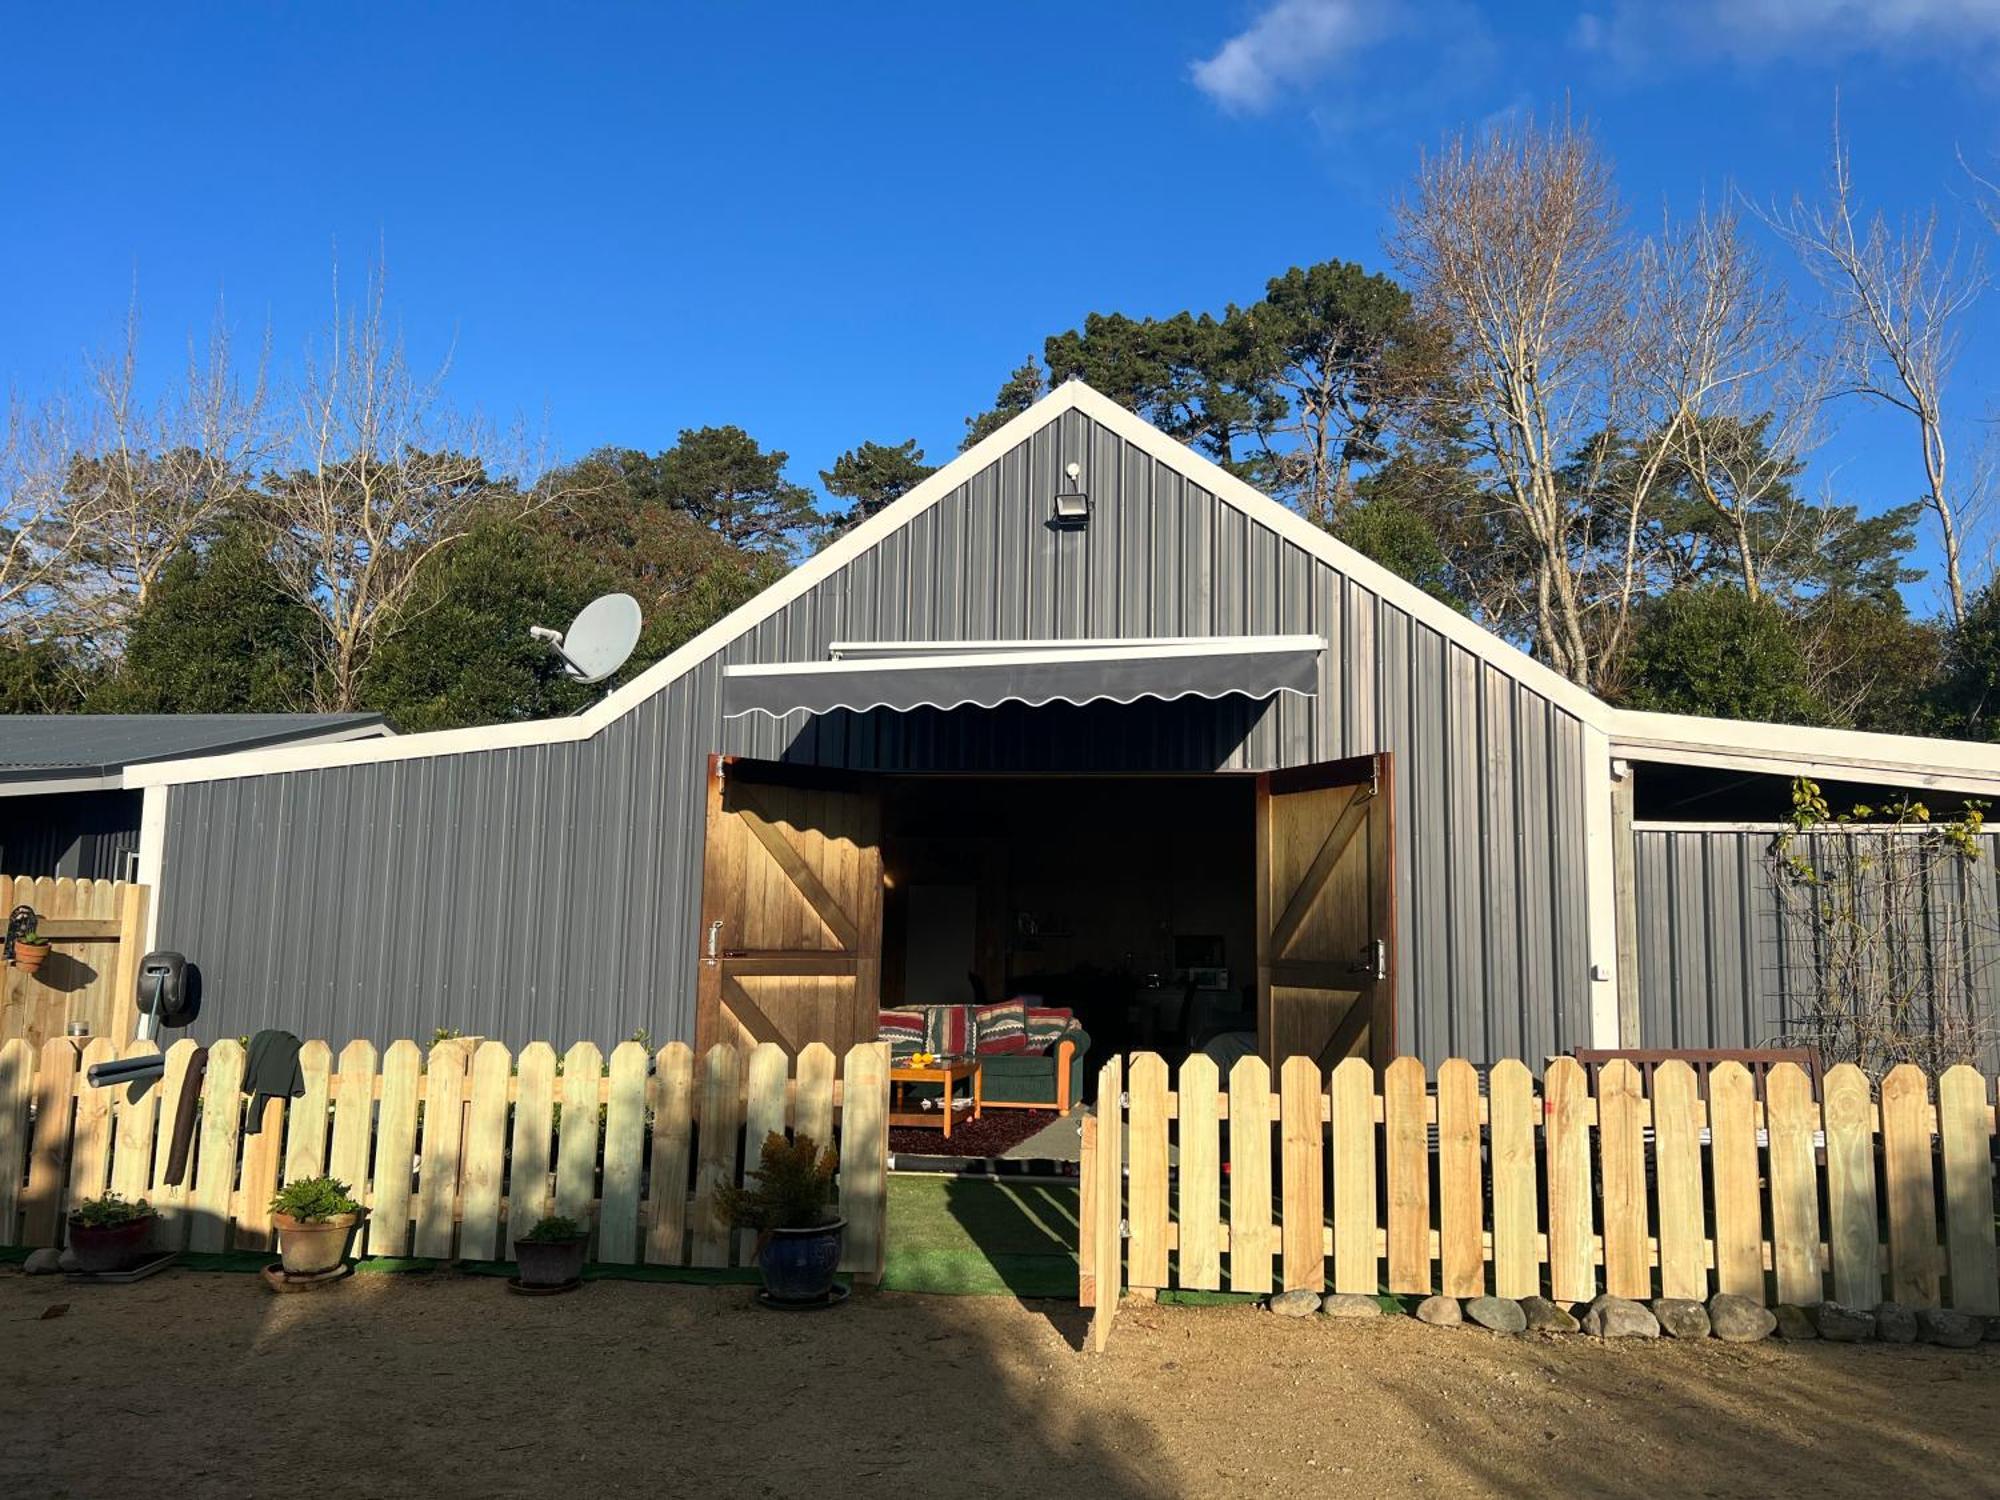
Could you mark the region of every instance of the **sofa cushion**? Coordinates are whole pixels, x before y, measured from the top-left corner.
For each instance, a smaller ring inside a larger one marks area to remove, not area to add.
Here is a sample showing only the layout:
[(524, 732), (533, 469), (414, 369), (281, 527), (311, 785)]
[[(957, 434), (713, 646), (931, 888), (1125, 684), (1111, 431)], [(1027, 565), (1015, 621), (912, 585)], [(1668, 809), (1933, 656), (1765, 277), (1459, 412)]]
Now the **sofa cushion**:
[(976, 1050), (980, 1057), (1023, 1054), (1029, 1050), (1026, 1028), (1026, 1007), (1020, 1000), (1009, 1000), (975, 1009)]
[(924, 1008), (923, 1050), (944, 1056), (967, 1056), (974, 1052), (976, 1042), (975, 1007), (967, 1004), (929, 1006)]
[(1039, 1007), (1030, 1005), (1025, 1008), (1025, 1025), (1028, 1047), (1031, 1052), (1046, 1053), (1053, 1050), (1068, 1030), (1075, 1024), (1073, 1014), (1069, 1009), (1058, 1007)]
[(891, 1043), (892, 1057), (906, 1057), (923, 1049), (925, 1030), (925, 1012), (917, 1008), (881, 1009), (878, 1013), (878, 1039)]

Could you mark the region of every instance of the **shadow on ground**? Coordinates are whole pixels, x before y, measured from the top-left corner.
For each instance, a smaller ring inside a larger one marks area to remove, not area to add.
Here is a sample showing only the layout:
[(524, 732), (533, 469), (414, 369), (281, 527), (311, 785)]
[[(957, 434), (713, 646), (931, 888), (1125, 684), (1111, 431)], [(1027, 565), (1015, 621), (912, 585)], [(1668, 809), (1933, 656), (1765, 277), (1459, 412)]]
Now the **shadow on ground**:
[(274, 1297), (252, 1276), (173, 1271), (133, 1287), (77, 1287), (56, 1279), (0, 1275), (0, 1369), (36, 1371), (34, 1382), (10, 1381), (6, 1443), (0, 1446), (0, 1495), (112, 1494), (164, 1485), (185, 1497), (286, 1492), (308, 1463), (315, 1492), (329, 1496), (436, 1494), (545, 1495), (553, 1488), (596, 1494), (802, 1495), (945, 1488), (958, 1493), (1087, 1493), (1107, 1500), (1161, 1494), (1172, 1482), (1140, 1420), (1084, 1416), (1051, 1396), (1052, 1383), (1076, 1356), (1010, 1299), (859, 1295), (838, 1311), (772, 1314), (753, 1305), (750, 1289), (595, 1282), (565, 1297), (522, 1299), (492, 1277), (360, 1274), (330, 1290)]

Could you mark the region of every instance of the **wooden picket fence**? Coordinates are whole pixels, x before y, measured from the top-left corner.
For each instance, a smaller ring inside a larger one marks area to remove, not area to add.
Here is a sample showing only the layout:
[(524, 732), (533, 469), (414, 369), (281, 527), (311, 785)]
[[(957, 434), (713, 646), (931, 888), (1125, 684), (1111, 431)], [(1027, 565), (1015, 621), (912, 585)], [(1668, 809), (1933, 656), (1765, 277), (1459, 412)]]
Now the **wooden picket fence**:
[(1994, 1197), (1995, 1108), (1986, 1078), (1964, 1065), (1942, 1075), (1934, 1101), (1924, 1072), (1899, 1066), (1875, 1089), (1856, 1067), (1833, 1067), (1819, 1089), (1796, 1064), (1771, 1067), (1760, 1099), (1750, 1071), (1732, 1061), (1709, 1070), (1705, 1091), (1685, 1061), (1659, 1064), (1647, 1085), (1629, 1060), (1605, 1063), (1592, 1083), (1575, 1059), (1554, 1059), (1540, 1084), (1520, 1061), (1498, 1063), (1484, 1079), (1467, 1061), (1446, 1061), (1432, 1088), (1421, 1060), (1402, 1057), (1378, 1076), (1366, 1059), (1348, 1059), (1326, 1075), (1306, 1056), (1284, 1061), (1274, 1093), (1267, 1064), (1250, 1056), (1233, 1065), (1225, 1092), (1213, 1061), (1196, 1055), (1181, 1064), (1175, 1089), (1158, 1055), (1107, 1062), (1085, 1127), (1080, 1248), (1083, 1301), (1094, 1308), (1092, 1341), (1102, 1349), (1123, 1289), (1293, 1290), (1587, 1300), (1596, 1296), (1706, 1298), (1716, 1291), (1803, 1305), (1831, 1298), (1864, 1309), (1886, 1300), (2000, 1314)]
[(38, 972), (31, 975), (10, 966), (0, 966), (0, 1041), (21, 1040), (38, 1051), (49, 1038), (63, 1036), (72, 1022), (84, 1025), (91, 1036), (105, 1036), (120, 1044), (133, 1037), (138, 1017), (136, 998), (138, 963), (143, 953), (150, 887), (121, 881), (0, 876), (0, 925), (18, 905), (34, 908), (42, 933), (52, 939), (52, 952)]
[(168, 1048), (163, 1078), (131, 1087), (91, 1088), (84, 1069), (119, 1056), (157, 1055), (154, 1043), (54, 1039), (35, 1052), (18, 1040), (0, 1045), (0, 1244), (56, 1245), (68, 1209), (108, 1188), (159, 1208), (158, 1245), (201, 1252), (268, 1249), (273, 1243), (269, 1200), (283, 1182), (331, 1173), (368, 1206), (366, 1255), (486, 1261), (511, 1259), (510, 1242), (550, 1212), (592, 1224), (597, 1263), (721, 1267), (751, 1264), (753, 1236), (732, 1229), (716, 1211), (717, 1188), (742, 1182), (769, 1132), (792, 1129), (839, 1148), (838, 1208), (848, 1221), (842, 1269), (868, 1280), (883, 1266), (887, 1160), (887, 1046), (874, 1042), (853, 1047), (836, 1077), (835, 1054), (815, 1044), (792, 1058), (779, 1046), (715, 1046), (699, 1059), (686, 1044), (670, 1043), (653, 1055), (635, 1041), (615, 1047), (608, 1061), (587, 1041), (559, 1056), (545, 1041), (514, 1054), (498, 1042), (439, 1041), (428, 1054), (406, 1039), (384, 1049), (356, 1040), (334, 1055), (324, 1040), (302, 1046), (303, 1097), (265, 1101), (261, 1131), (248, 1133), (244, 1046), (228, 1039), (208, 1048), (193, 1158), (179, 1186), (164, 1182), (174, 1117), (198, 1047), (185, 1038)]

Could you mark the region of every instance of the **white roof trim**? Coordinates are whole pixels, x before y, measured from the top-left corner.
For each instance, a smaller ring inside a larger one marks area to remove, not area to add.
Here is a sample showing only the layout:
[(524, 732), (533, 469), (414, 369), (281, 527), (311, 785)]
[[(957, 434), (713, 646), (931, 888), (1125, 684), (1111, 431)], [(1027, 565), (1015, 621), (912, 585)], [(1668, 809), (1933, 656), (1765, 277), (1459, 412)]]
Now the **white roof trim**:
[(2000, 745), (1973, 742), (1615, 709), (1608, 709), (1614, 757), (1848, 780), (1887, 778), (1901, 784), (1945, 790), (2000, 792)]
[(53, 795), (77, 792), (121, 789), (124, 784), (119, 775), (80, 775), (57, 771), (43, 778), (0, 780), (0, 797)]
[(1766, 821), (1735, 821), (1721, 820), (1678, 822), (1670, 820), (1651, 819), (1634, 821), (1634, 832), (1677, 834), (1770, 834), (1798, 833), (1810, 837), (1839, 835), (1916, 836), (1928, 832), (1936, 832), (1938, 825), (1871, 823), (1823, 823), (1803, 832), (1790, 823)]
[[(1086, 416), (1438, 633), (1610, 737), (1612, 755), (1807, 771), (1810, 775), (1870, 772), (1921, 785), (2000, 789), (2000, 746), (1693, 718), (1615, 709), (1491, 632), (1372, 561), (1085, 384), (1072, 381), (1053, 391), (893, 502), (583, 714), (566, 718), (380, 738), (342, 744), (305, 744), (131, 767), (124, 784), (141, 787), (577, 741), (594, 736), (951, 494), (1021, 441), (1070, 410)], [(911, 650), (948, 651), (960, 643), (901, 643)]]

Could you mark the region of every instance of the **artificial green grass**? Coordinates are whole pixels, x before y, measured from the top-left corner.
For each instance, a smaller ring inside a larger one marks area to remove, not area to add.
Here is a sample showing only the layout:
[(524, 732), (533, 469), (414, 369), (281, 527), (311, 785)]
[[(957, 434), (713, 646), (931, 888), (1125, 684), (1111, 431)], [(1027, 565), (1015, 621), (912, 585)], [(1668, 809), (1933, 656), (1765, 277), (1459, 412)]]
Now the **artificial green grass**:
[[(883, 1289), (903, 1292), (1075, 1299), (1078, 1289), (1076, 1252), (1077, 1188), (1071, 1184), (1025, 1184), (897, 1172), (889, 1177)], [(757, 1284), (762, 1279), (756, 1267), (712, 1268), (590, 1264), (583, 1273), (588, 1280), (628, 1280), (705, 1285)], [(183, 1252), (176, 1265), (195, 1272), (256, 1273), (276, 1259), (272, 1251)], [(445, 1263), (412, 1257), (368, 1257), (354, 1263), (356, 1274), (430, 1273)], [(513, 1262), (457, 1262), (459, 1274), (511, 1277), (517, 1273)], [(0, 1247), (0, 1263), (26, 1259), (25, 1247)]]
[(953, 1295), (1003, 1295), (1075, 1299), (1078, 1291), (1075, 1245), (1078, 1192), (1071, 1184), (1026, 1184), (898, 1172), (890, 1176), (887, 1207), (887, 1249), (882, 1286), (887, 1290)]

